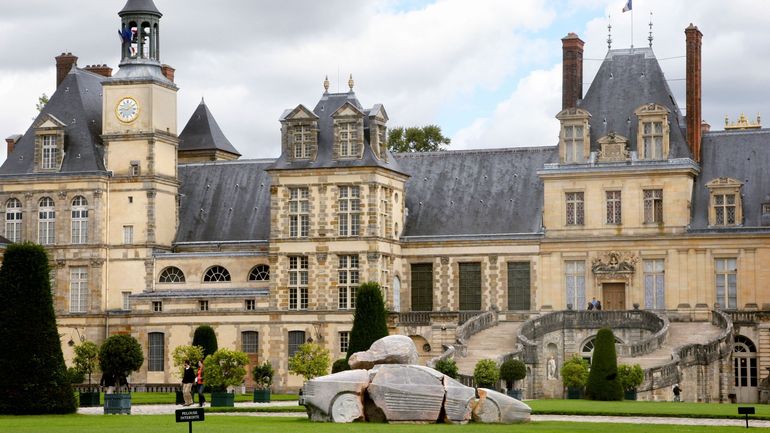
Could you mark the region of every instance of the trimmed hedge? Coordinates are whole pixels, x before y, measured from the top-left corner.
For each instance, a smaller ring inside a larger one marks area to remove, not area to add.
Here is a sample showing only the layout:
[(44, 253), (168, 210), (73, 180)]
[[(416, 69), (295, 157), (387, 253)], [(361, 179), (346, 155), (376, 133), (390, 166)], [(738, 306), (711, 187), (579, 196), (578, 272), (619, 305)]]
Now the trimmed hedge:
[(623, 390), (618, 379), (617, 360), (615, 348), (615, 337), (611, 330), (607, 328), (601, 328), (598, 333), (595, 341), (591, 367), (586, 388), (586, 395), (589, 399), (605, 401), (619, 401), (623, 399)]
[(347, 359), (354, 353), (368, 350), (372, 343), (384, 337), (389, 335), (387, 327), (387, 312), (385, 308), (383, 297), (378, 283), (374, 282), (367, 282), (360, 285), (357, 292), (353, 326), (351, 331), (348, 350), (346, 356)]

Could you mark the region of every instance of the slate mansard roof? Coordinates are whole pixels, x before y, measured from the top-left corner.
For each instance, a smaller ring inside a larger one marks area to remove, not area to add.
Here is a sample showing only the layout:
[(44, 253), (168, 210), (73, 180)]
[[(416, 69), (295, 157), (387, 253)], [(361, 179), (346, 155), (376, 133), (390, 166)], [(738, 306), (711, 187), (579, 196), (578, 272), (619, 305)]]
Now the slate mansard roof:
[(586, 110), (591, 114), (590, 129), (591, 151), (600, 150), (598, 139), (612, 132), (622, 135), (629, 139), (631, 151), (637, 151), (638, 147), (636, 141), (638, 126), (638, 118), (633, 114), (635, 110), (644, 104), (656, 103), (669, 109), (670, 137), (670, 149), (669, 158), (693, 158), (685, 139), (681, 113), (658, 62), (651, 48), (611, 49), (607, 54), (583, 99), (578, 102), (578, 108)]
[[(97, 172), (105, 174), (102, 142), (100, 136), (102, 129), (102, 82), (106, 78), (74, 67), (58, 87), (32, 125), (17, 143), (14, 150), (0, 167), (0, 175), (12, 175), (33, 174), (35, 137), (34, 125), (50, 114), (65, 124), (64, 157), (61, 168), (56, 174)], [(35, 173), (35, 175), (49, 175), (42, 173)]]

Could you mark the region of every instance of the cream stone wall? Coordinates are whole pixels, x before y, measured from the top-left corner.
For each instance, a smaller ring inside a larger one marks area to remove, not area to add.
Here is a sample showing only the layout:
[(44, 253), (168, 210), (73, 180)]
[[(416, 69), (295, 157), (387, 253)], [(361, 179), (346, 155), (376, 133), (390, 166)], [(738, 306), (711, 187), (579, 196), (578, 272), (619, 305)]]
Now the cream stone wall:
[[(106, 135), (130, 132), (147, 132), (162, 131), (173, 135), (177, 135), (176, 90), (155, 84), (147, 83), (128, 84), (106, 82), (103, 86), (103, 133)], [(131, 97), (135, 99), (139, 108), (138, 115), (133, 122), (125, 123), (118, 120), (115, 111), (120, 100), (125, 97)]]

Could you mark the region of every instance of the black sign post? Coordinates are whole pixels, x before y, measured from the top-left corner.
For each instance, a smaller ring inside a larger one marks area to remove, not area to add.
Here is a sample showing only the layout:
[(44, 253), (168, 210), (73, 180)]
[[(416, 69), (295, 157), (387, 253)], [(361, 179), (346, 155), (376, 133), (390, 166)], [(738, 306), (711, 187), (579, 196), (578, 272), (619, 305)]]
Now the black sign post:
[(192, 408), (190, 409), (178, 409), (175, 411), (176, 421), (177, 423), (182, 422), (188, 422), (189, 428), (189, 433), (192, 433), (192, 422), (204, 421), (204, 408)]
[(749, 415), (751, 414), (755, 414), (755, 408), (753, 407), (738, 407), (738, 414), (744, 414), (745, 416), (746, 424), (746, 428), (749, 428), (748, 419), (749, 421)]

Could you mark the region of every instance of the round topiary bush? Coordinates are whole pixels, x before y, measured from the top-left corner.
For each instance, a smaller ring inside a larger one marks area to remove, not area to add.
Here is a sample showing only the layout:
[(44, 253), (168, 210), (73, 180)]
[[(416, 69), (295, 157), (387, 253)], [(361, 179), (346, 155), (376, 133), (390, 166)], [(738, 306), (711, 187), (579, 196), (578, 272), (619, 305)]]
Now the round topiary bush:
[(615, 337), (611, 330), (607, 328), (601, 328), (598, 333), (595, 342), (591, 367), (586, 388), (586, 395), (589, 399), (605, 401), (620, 401), (623, 397), (623, 390), (618, 380), (617, 358), (615, 348)]
[(211, 326), (207, 325), (200, 325), (195, 329), (192, 344), (194, 346), (199, 346), (203, 348), (203, 357), (205, 358), (214, 353), (218, 350), (218, 344), (215, 332)]
[(521, 360), (515, 359), (511, 359), (502, 363), (500, 367), (500, 378), (506, 382), (506, 389), (512, 389), (516, 381), (523, 380), (526, 376), (526, 365)]
[(457, 365), (454, 359), (449, 358), (439, 360), (435, 365), (434, 369), (454, 379), (457, 379), (459, 372)]
[(563, 385), (569, 388), (575, 388), (582, 389), (585, 385), (588, 379), (589, 365), (587, 361), (578, 355), (573, 355), (571, 358), (564, 362), (560, 371)]
[(124, 334), (119, 334), (108, 337), (101, 346), (99, 353), (99, 362), (101, 371), (106, 375), (113, 375), (118, 389), (122, 386), (127, 385), (127, 377), (133, 372), (139, 370), (144, 361), (143, 353), (140, 345), (134, 337)]
[(494, 389), (500, 378), (500, 371), (495, 361), (488, 359), (483, 359), (478, 361), (474, 369), (473, 376), (477, 387), (484, 388)]
[(368, 350), (373, 342), (381, 338), (389, 335), (387, 327), (387, 313), (379, 284), (372, 282), (367, 282), (360, 285), (357, 291), (356, 302), (353, 325), (350, 335), (349, 347), (346, 356), (348, 358), (354, 353)]
[(332, 366), (332, 371), (331, 369), (332, 374), (338, 372), (350, 370), (350, 367), (347, 360), (348, 359), (342, 358), (335, 360)]

